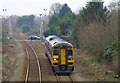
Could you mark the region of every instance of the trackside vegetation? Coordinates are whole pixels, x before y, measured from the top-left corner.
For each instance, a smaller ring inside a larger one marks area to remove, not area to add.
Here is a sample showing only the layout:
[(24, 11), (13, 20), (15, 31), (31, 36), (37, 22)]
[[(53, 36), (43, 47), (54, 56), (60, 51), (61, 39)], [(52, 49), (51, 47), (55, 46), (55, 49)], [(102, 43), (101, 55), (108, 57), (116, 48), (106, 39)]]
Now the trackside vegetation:
[[(76, 48), (85, 49), (92, 53), (94, 55), (99, 59), (97, 60), (103, 59), (110, 60), (113, 58), (113, 54), (117, 55), (117, 47), (119, 42), (118, 39), (118, 34), (117, 30), (118, 26), (118, 13), (117, 8), (119, 7), (115, 4), (119, 2), (111, 2), (109, 6), (108, 7), (104, 6), (104, 2), (93, 2), (89, 1), (91, 2), (87, 2), (86, 6), (80, 9), (78, 13), (76, 13), (72, 12), (71, 8), (66, 4), (59, 4), (59, 7), (56, 6), (58, 4), (58, 3), (53, 4), (50, 11), (52, 12), (49, 17), (48, 27), (46, 31), (43, 33), (47, 33), (56, 35), (63, 38), (68, 41), (72, 43)], [(54, 9), (55, 5), (56, 7), (56, 9)]]

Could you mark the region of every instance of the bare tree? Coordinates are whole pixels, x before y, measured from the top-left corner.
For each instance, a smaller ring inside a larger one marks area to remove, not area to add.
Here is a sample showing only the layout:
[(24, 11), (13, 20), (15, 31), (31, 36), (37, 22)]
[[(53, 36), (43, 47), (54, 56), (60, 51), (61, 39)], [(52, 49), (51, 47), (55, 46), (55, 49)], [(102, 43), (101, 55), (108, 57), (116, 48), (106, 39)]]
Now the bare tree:
[(120, 1), (113, 1), (109, 4), (108, 8), (111, 10), (117, 10), (120, 4)]
[(49, 13), (50, 13), (50, 15), (59, 13), (59, 10), (63, 7), (61, 6), (64, 6), (59, 3), (55, 3), (51, 5)]

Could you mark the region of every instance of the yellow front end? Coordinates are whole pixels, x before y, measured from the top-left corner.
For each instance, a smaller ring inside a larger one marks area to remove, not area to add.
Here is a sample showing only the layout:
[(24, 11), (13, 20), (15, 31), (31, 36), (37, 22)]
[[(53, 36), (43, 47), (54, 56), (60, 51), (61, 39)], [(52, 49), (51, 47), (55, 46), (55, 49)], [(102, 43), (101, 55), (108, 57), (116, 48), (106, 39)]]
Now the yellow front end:
[(61, 44), (56, 46), (55, 46), (51, 49), (53, 49), (52, 54), (52, 65), (56, 72), (70, 72), (74, 70), (74, 60), (73, 47), (69, 45)]

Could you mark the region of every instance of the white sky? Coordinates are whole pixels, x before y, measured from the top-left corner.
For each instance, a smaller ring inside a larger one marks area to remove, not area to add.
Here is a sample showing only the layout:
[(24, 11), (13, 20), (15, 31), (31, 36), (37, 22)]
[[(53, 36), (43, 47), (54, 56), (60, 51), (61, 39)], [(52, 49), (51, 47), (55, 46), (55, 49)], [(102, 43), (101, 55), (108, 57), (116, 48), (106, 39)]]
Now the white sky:
[[(67, 3), (70, 8), (71, 8), (73, 12), (77, 12), (78, 10), (84, 6), (85, 6), (86, 2), (90, 0), (0, 0), (0, 16), (1, 14), (8, 15), (28, 15), (32, 14), (39, 15), (40, 13), (45, 14), (45, 11), (44, 13), (43, 9), (47, 9), (47, 14), (48, 14), (50, 7), (53, 3), (58, 2), (62, 4)], [(108, 5), (111, 0), (103, 0), (105, 3), (105, 5)], [(2, 9), (7, 9), (7, 11), (5, 12), (2, 11)]]

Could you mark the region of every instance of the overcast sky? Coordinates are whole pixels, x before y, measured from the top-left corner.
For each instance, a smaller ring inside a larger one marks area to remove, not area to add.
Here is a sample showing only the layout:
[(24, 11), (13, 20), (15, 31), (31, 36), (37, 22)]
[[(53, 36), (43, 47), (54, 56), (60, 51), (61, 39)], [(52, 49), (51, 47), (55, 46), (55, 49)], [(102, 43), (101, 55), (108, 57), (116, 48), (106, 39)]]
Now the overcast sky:
[[(43, 9), (47, 9), (47, 15), (49, 12), (50, 7), (53, 3), (58, 2), (62, 4), (67, 3), (69, 7), (70, 7), (73, 12), (77, 12), (80, 8), (84, 7), (87, 1), (90, 1), (88, 0), (0, 0), (0, 16), (1, 14), (4, 15), (2, 14), (9, 15), (28, 15), (32, 14), (39, 15), (40, 13), (45, 14), (45, 11), (44, 13)], [(102, 0), (106, 3), (104, 4), (107, 5), (109, 4), (111, 0)], [(2, 9), (7, 9), (7, 11), (5, 12), (2, 11)]]

